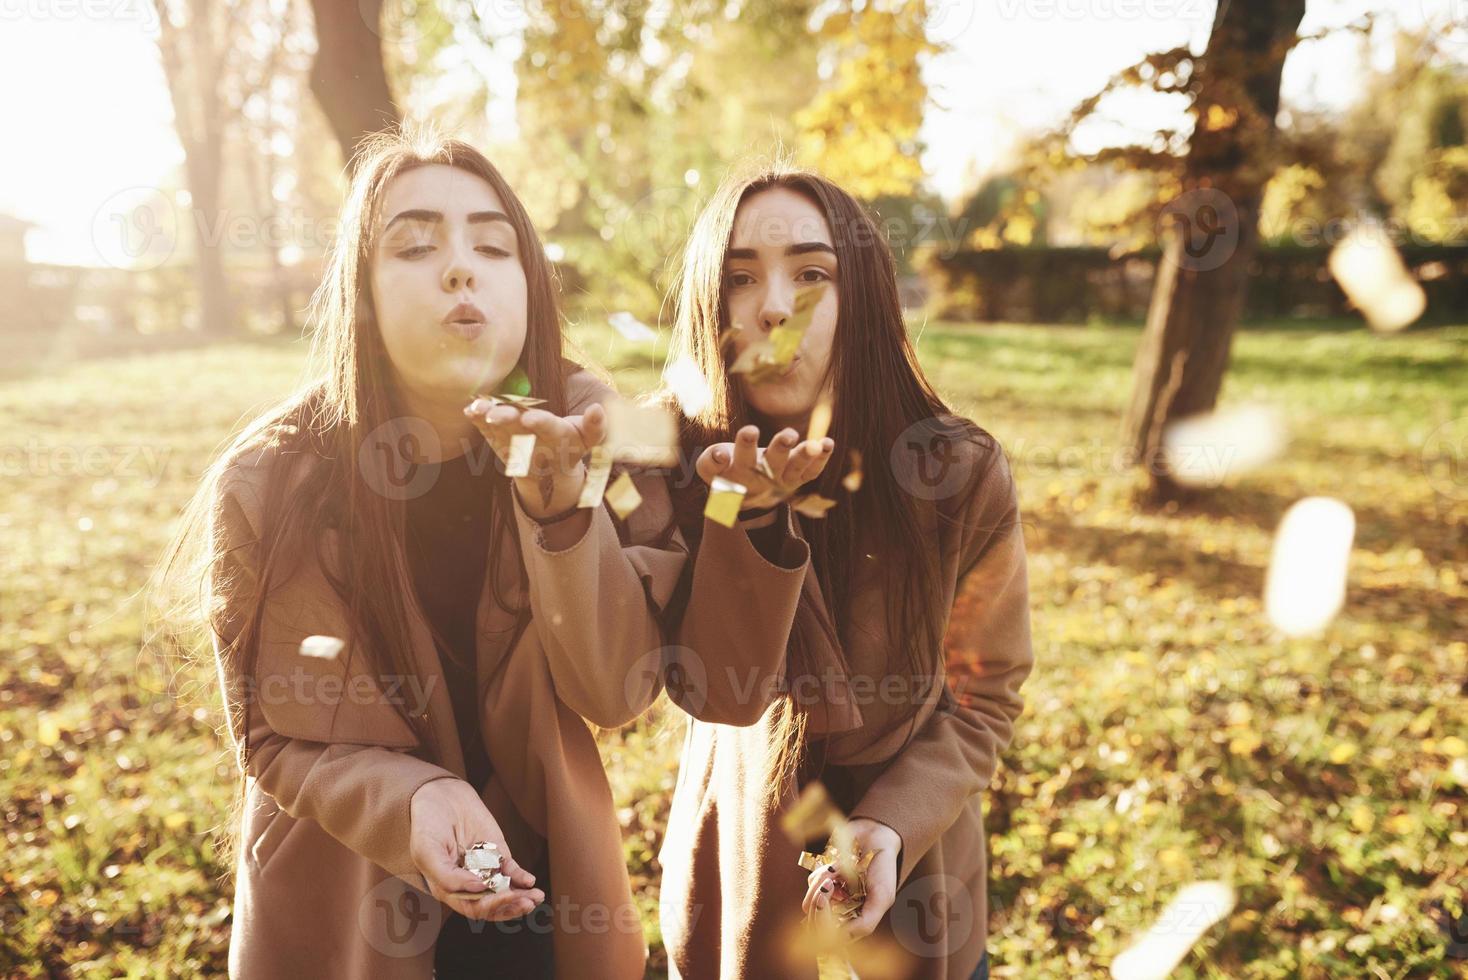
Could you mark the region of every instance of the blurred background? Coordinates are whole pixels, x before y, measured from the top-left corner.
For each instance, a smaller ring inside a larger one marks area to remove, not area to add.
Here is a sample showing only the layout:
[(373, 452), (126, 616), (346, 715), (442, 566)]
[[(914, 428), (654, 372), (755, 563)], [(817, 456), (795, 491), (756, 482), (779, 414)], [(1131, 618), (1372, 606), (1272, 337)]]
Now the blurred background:
[[(657, 384), (674, 259), (700, 203), (735, 161), (783, 150), (868, 201), (898, 257), (903, 300), (924, 366), (953, 404), (999, 438), (1011, 455), (1027, 522), (1037, 663), (1019, 730), (990, 794), (992, 955), (996, 977), (1105, 976), (1189, 882), (1226, 882), (1230, 903), (1175, 969), (1178, 977), (1462, 976), (1468, 952), (1468, 742), (1468, 37), (1463, 0), (588, 0), (22, 0), (0, 6), (0, 95), (8, 137), (0, 162), (0, 799), (0, 971), (17, 976), (210, 976), (224, 971), (232, 893), (214, 841), (233, 783), (211, 675), (143, 657), (143, 581), (203, 468), (242, 422), (300, 380), (309, 332), (304, 313), (332, 239), (354, 145), (397, 118), (428, 118), (485, 148), (526, 202), (558, 267), (570, 336), (632, 395)], [(632, 728), (602, 736), (658, 977), (657, 858), (681, 741), (678, 713), (660, 707)]]

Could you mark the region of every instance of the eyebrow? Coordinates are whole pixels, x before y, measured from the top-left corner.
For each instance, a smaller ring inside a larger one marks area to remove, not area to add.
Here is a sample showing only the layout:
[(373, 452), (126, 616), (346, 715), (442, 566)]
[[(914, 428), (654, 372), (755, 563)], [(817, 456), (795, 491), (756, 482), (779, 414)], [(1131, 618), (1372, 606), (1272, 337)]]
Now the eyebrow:
[[(829, 244), (815, 241), (792, 244), (785, 249), (785, 254), (791, 256), (822, 252), (835, 256), (835, 249)], [(757, 250), (746, 248), (730, 248), (726, 257), (731, 260), (753, 260), (758, 258)]]
[[(390, 220), (384, 228), (384, 233), (398, 222), (407, 220), (427, 222), (441, 222), (445, 219), (442, 212), (420, 209), (410, 209), (399, 213)], [(500, 221), (510, 224), (510, 220), (507, 214), (496, 210), (471, 212), (467, 217), (467, 223), (474, 224)]]

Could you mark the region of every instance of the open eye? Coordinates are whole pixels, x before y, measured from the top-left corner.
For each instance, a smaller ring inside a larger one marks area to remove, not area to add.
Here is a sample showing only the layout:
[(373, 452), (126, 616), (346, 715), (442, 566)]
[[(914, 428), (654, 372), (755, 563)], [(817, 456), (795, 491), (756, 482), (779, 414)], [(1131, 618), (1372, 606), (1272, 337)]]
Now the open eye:
[(824, 270), (818, 267), (812, 267), (801, 271), (797, 277), (800, 282), (813, 282), (828, 281), (832, 279), (831, 275)]
[(749, 285), (754, 282), (754, 277), (747, 272), (737, 271), (729, 274), (727, 278), (728, 284), (732, 287), (740, 287)]

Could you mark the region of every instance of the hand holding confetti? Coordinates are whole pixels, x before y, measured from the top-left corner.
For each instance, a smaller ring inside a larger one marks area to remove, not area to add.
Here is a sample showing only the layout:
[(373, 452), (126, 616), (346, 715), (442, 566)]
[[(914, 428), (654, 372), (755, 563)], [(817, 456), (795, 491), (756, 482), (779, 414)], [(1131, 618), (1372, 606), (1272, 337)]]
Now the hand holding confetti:
[(541, 400), (516, 395), (497, 394), (476, 397), (465, 409), (465, 415), (471, 419), (504, 463), (506, 475), (515, 479), (522, 505), (532, 517), (543, 518), (577, 507), (588, 473), (582, 458), (606, 437), (606, 411), (595, 403), (581, 415), (562, 417), (539, 407)]
[[(739, 431), (734, 442), (717, 443), (706, 448), (697, 462), (697, 472), (703, 480), (713, 486), (716, 479), (730, 482), (743, 489), (738, 508), (732, 508), (725, 526), (731, 526), (738, 510), (772, 506), (787, 499), (818, 509), (817, 517), (833, 503), (811, 495), (797, 497), (796, 492), (800, 486), (820, 476), (833, 455), (834, 443), (829, 437), (801, 440), (796, 430), (788, 428), (778, 432), (766, 449), (758, 446), (759, 430), (750, 424)], [(816, 498), (807, 503), (805, 497)]]

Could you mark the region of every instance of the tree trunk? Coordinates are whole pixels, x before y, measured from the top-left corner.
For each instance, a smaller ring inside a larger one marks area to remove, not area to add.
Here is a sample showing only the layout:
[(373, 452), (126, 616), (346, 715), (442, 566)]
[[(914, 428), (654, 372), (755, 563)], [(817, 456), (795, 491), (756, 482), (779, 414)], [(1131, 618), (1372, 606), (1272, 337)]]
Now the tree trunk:
[(206, 0), (191, 0), (184, 6), (187, 16), (182, 33), (165, 9), (159, 9), (159, 51), (174, 110), (176, 128), (185, 156), (185, 170), (191, 202), (185, 219), (179, 223), (189, 228), (194, 240), (195, 280), (199, 292), (200, 332), (223, 335), (234, 329), (234, 317), (222, 255), (225, 217), (220, 211), (223, 151), (226, 121), (221, 86), (229, 72), (228, 37), (241, 12), (241, 4), (213, 8)]
[(195, 243), (196, 280), (200, 295), (200, 333), (224, 335), (235, 331), (234, 312), (223, 261), (223, 250), (225, 235), (224, 216), (221, 210), (221, 172), (219, 147), (216, 141), (204, 146), (186, 147), (186, 170), (189, 176), (191, 203), (189, 210), (191, 228)]
[(400, 117), (390, 91), (382, 53), (380, 31), (382, 0), (311, 0), (318, 42), (318, 48), (310, 78), (310, 86), (338, 141), (349, 168), (354, 166), (356, 152), (364, 137), (399, 121)]
[(1166, 233), (1144, 334), (1134, 364), (1132, 397), (1122, 427), (1136, 459), (1149, 473), (1149, 504), (1185, 499), (1191, 493), (1169, 474), (1162, 452), (1162, 431), (1173, 420), (1215, 408), (1229, 359), (1232, 338), (1247, 291), (1249, 269), (1258, 245), (1257, 221), (1264, 187), (1272, 173), (1270, 143), (1275, 135), (1282, 69), (1304, 13), (1305, 0), (1233, 0), (1220, 6), (1205, 54), (1198, 65), (1197, 125), (1191, 138), (1181, 194), (1164, 209), (1160, 230)]

